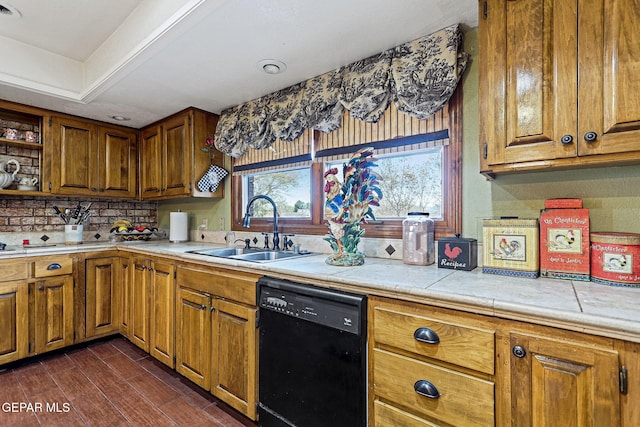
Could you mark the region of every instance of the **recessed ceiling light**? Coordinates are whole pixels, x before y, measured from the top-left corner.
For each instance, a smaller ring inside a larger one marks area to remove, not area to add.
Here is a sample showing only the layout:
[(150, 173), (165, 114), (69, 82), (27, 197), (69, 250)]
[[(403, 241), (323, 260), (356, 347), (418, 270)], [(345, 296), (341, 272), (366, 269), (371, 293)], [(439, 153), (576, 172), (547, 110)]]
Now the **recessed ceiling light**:
[(0, 3), (0, 17), (5, 17), (14, 19), (18, 19), (22, 16), (20, 12), (14, 7), (9, 4), (5, 3)]
[(127, 121), (131, 120), (130, 118), (119, 115), (113, 115), (109, 117), (117, 121)]
[(265, 59), (257, 62), (257, 68), (262, 71), (268, 74), (278, 74), (283, 72), (287, 69), (286, 64), (281, 61), (272, 59)]

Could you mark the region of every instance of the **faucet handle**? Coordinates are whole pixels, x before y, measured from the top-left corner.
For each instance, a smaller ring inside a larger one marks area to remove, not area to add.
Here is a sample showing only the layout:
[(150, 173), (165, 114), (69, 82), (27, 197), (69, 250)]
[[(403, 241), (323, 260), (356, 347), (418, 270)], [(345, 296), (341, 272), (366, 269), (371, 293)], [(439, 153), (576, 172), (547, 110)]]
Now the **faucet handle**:
[(294, 234), (287, 234), (283, 235), (283, 250), (288, 250), (294, 245), (292, 240), (288, 237), (293, 237), (296, 235)]
[(264, 236), (264, 249), (269, 249), (269, 233), (263, 232), (260, 233)]

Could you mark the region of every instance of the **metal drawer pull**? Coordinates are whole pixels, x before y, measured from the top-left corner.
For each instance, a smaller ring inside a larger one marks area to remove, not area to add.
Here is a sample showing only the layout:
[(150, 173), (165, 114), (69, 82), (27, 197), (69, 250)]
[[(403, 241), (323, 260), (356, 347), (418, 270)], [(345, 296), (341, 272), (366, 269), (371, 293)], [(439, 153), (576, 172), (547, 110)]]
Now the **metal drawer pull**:
[(418, 380), (414, 385), (414, 389), (416, 393), (427, 398), (436, 399), (440, 397), (439, 391), (437, 389), (434, 384), (426, 380)]
[(439, 337), (436, 332), (429, 328), (425, 327), (422, 327), (415, 330), (414, 334), (414, 338), (418, 341), (429, 344), (437, 344), (440, 342)]
[(52, 263), (47, 266), (47, 270), (55, 270), (60, 269), (62, 268), (61, 264), (57, 263)]

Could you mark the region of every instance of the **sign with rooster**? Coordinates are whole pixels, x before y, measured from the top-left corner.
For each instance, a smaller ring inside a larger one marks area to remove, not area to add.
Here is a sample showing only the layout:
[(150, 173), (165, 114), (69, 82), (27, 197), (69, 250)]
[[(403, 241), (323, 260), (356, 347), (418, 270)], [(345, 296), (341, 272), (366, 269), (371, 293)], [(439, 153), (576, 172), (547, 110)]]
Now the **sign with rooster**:
[(471, 271), (477, 267), (477, 240), (470, 238), (461, 238), (457, 233), (455, 238), (442, 238), (438, 240), (438, 267), (451, 269)]

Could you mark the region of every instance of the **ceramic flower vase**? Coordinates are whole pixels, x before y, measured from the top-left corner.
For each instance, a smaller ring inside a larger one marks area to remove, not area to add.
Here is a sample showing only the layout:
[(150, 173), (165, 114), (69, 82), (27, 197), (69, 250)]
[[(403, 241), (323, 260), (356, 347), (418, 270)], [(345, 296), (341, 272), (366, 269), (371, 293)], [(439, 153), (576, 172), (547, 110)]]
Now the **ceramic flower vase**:
[(370, 148), (359, 150), (343, 167), (343, 178), (342, 182), (337, 178), (338, 168), (333, 168), (325, 173), (325, 186), (324, 190), (326, 194), (325, 209), (325, 215), (328, 221), (329, 233), (324, 239), (331, 245), (333, 252), (326, 260), (326, 264), (338, 266), (356, 266), (364, 264), (365, 254), (358, 250), (358, 245), (365, 230), (360, 227), (367, 217), (375, 220), (371, 206), (378, 206), (383, 194), (378, 186), (379, 178), (370, 168), (377, 166), (372, 155), (374, 151)]

